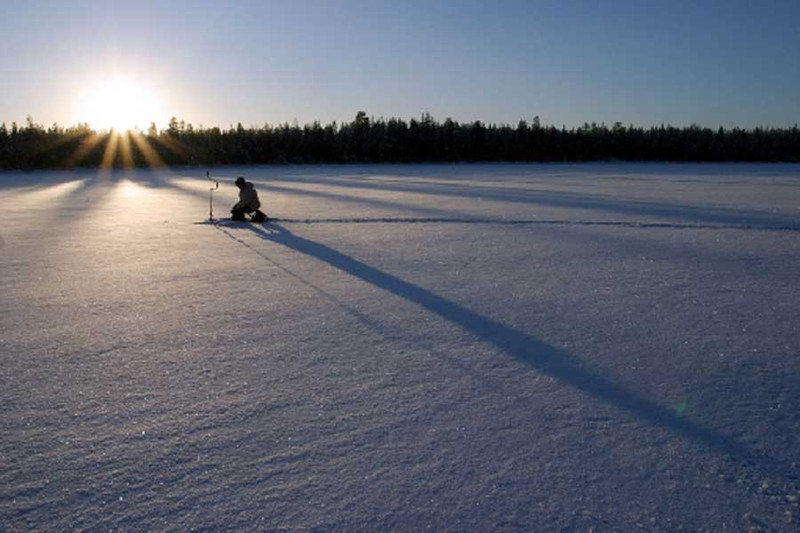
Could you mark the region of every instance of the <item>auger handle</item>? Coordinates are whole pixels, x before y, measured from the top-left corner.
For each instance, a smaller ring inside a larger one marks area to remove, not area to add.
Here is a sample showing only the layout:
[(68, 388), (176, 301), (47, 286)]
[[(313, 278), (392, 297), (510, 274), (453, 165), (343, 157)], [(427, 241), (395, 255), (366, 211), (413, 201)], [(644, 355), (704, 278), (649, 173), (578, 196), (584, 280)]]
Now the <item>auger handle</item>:
[(213, 191), (219, 188), (219, 181), (215, 180), (210, 177), (210, 173), (211, 172), (207, 171), (207, 179), (214, 182), (215, 186), (209, 189), (210, 193), (209, 194), (209, 221), (213, 221)]

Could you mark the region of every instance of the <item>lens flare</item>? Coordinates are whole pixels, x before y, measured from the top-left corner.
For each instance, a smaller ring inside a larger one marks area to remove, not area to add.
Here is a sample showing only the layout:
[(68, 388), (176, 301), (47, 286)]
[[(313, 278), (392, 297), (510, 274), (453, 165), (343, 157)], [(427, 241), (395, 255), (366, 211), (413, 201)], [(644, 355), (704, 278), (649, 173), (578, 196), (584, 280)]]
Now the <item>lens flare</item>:
[(155, 91), (150, 86), (132, 79), (123, 77), (113, 77), (95, 83), (84, 88), (79, 107), (79, 117), (82, 122), (88, 122), (91, 127), (97, 130), (115, 130), (119, 132), (135, 129), (146, 129), (152, 121), (158, 124), (164, 122), (164, 116), (162, 104)]

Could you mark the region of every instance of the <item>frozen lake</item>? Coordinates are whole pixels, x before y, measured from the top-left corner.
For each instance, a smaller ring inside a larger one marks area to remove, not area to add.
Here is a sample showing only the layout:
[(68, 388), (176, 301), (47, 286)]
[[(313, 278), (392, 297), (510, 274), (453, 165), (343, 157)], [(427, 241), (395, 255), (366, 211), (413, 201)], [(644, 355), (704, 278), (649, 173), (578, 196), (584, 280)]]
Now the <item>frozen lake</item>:
[(237, 198), (232, 178), (241, 174), (255, 184), (271, 224), (210, 224), (206, 168), (159, 171), (0, 173), (0, 403), (0, 531), (48, 530), (457, 531), (795, 531), (800, 529), (800, 165), (413, 165), (211, 168), (223, 180), (214, 196), (214, 214), (223, 218)]

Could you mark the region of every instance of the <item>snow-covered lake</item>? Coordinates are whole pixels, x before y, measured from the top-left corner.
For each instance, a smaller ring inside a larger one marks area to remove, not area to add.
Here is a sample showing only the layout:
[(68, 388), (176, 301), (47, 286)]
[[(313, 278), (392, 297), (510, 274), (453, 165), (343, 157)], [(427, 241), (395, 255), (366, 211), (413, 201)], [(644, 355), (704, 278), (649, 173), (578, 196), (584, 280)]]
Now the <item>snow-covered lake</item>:
[(417, 531), (798, 531), (800, 521), (800, 165), (672, 165), (594, 164), (590, 165), (414, 165), (211, 168), (223, 180), (213, 197), (215, 216), (224, 217), (237, 196), (231, 179), (240, 174), (257, 185), (266, 213), (279, 220), (267, 224), (209, 224), (209, 186), (204, 169), (116, 172), (0, 173), (0, 530)]

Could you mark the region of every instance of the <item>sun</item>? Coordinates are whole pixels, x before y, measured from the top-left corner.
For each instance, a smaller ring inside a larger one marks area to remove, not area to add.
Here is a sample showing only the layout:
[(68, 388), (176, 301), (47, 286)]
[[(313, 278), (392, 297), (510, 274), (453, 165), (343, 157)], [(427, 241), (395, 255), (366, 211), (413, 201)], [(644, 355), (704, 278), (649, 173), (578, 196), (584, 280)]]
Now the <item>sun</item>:
[(163, 107), (161, 101), (152, 87), (140, 81), (124, 77), (111, 77), (88, 85), (83, 88), (79, 106), (79, 116), (81, 122), (87, 122), (93, 129), (122, 132), (137, 129), (145, 130), (149, 127), (150, 123), (163, 124), (164, 120)]

